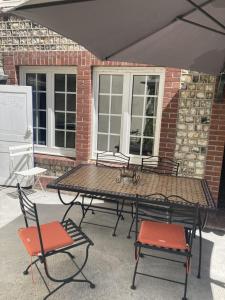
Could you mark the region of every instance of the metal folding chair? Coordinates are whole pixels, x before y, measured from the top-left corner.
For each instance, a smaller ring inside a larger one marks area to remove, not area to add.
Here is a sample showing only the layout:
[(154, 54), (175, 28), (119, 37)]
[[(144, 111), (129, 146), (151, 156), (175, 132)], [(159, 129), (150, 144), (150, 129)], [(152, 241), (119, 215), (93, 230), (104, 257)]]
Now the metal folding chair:
[[(152, 219), (158, 221), (164, 221), (168, 214), (168, 211), (166, 211), (164, 206), (161, 203), (160, 205), (160, 201), (164, 201), (166, 200), (166, 196), (162, 194), (158, 193), (154, 193), (150, 195), (148, 195), (148, 199), (154, 199), (154, 201), (159, 201), (159, 203), (158, 205), (154, 204), (153, 205), (149, 204), (149, 211), (151, 207), (151, 209)], [(128, 239), (131, 238), (131, 232), (135, 231), (133, 229), (133, 228), (135, 221), (136, 215), (134, 211), (134, 206), (136, 205), (133, 205), (132, 216), (132, 220), (128, 233), (127, 237)]]
[[(19, 236), (25, 247), (28, 253), (32, 257), (37, 257), (34, 261), (30, 263), (23, 273), (26, 276), (32, 265), (35, 265), (49, 293), (43, 298), (46, 299), (64, 285), (71, 282), (87, 282), (92, 289), (96, 286), (89, 280), (87, 278), (82, 271), (88, 260), (89, 248), (93, 243), (80, 229), (71, 219), (67, 219), (62, 222), (55, 221), (40, 225), (36, 205), (29, 200), (27, 196), (18, 183), (17, 188), (21, 209), (24, 217), (26, 228), (20, 228), (18, 232)], [(59, 253), (65, 254), (70, 258), (75, 268), (75, 270), (73, 274), (64, 278), (56, 278), (50, 274), (47, 264), (47, 258), (53, 255), (61, 254)], [(69, 251), (80, 246), (86, 246), (83, 264), (80, 266), (76, 263), (74, 255)], [(39, 262), (43, 264), (45, 273), (50, 280), (59, 284), (54, 290), (50, 290), (37, 264)], [(82, 275), (83, 279), (77, 279), (77, 275)], [(34, 226), (29, 226), (30, 221), (34, 223)]]
[[(154, 156), (150, 156), (148, 157), (142, 158), (141, 169), (142, 172), (147, 172), (165, 175), (169, 175), (176, 176), (178, 175), (179, 167), (179, 163), (170, 159), (165, 157)], [(133, 226), (134, 220), (134, 213), (133, 215), (134, 207), (134, 203), (131, 203), (131, 210), (132, 220), (130, 228), (128, 234), (127, 238), (130, 238), (130, 234)], [(157, 196), (156, 193), (155, 196)]]
[[(82, 194), (82, 201), (81, 205), (83, 214), (80, 223), (80, 227), (82, 223), (86, 223), (90, 224), (109, 228), (113, 228), (113, 236), (115, 236), (119, 220), (124, 218), (122, 214), (123, 209), (124, 205), (124, 201), (119, 200), (115, 197), (103, 196), (95, 196), (88, 194)], [(120, 152), (105, 152), (101, 153), (97, 153), (96, 166), (102, 167), (119, 168), (123, 168), (121, 167), (129, 168), (130, 157), (125, 155)], [(85, 218), (88, 211), (91, 211), (93, 215), (95, 212), (99, 212), (107, 214), (115, 215), (117, 217), (116, 221), (115, 226), (103, 225), (84, 221), (84, 217)], [(111, 203), (114, 207), (109, 207), (97, 205), (94, 202), (95, 199), (102, 200), (107, 203)], [(89, 198), (90, 200), (89, 204), (85, 204), (84, 201), (85, 198)]]
[(23, 144), (25, 145), (14, 146), (10, 146), (9, 148), (10, 162), (10, 173), (16, 175), (17, 181), (19, 183), (18, 177), (21, 177), (22, 179), (20, 183), (21, 184), (24, 178), (27, 177), (33, 178), (36, 177), (36, 180), (34, 181), (33, 188), (38, 183), (40, 186), (42, 190), (44, 190), (42, 184), (40, 180), (40, 175), (45, 173), (48, 170), (43, 168), (38, 167), (30, 167), (31, 164), (33, 166), (33, 145), (31, 144)]
[[(136, 261), (131, 288), (136, 289), (135, 281), (137, 275), (146, 276), (165, 280), (184, 285), (184, 294), (182, 299), (186, 300), (188, 276), (190, 268), (190, 262), (192, 255), (192, 245), (198, 219), (199, 209), (198, 204), (194, 205), (182, 198), (180, 203), (170, 203), (167, 198), (161, 199), (154, 199), (154, 197), (141, 197), (137, 196), (136, 204), (135, 223), (136, 227), (135, 234), (135, 255)], [(185, 268), (185, 281), (178, 281), (149, 274), (143, 273), (138, 271), (139, 257), (142, 256), (150, 256), (157, 259), (162, 259), (182, 264)], [(159, 251), (162, 253), (169, 253), (172, 255), (178, 255), (184, 258), (184, 260), (171, 259), (167, 257), (159, 256), (143, 253), (143, 249), (155, 251)]]

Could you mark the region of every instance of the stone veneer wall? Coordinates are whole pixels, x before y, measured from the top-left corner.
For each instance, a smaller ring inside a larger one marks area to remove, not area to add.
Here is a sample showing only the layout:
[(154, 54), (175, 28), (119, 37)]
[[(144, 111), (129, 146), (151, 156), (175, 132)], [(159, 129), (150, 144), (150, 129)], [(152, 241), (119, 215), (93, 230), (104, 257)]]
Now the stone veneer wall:
[(205, 167), (208, 145), (208, 137), (209, 133), (212, 103), (214, 98), (215, 84), (216, 79), (214, 76), (206, 75), (200, 75), (199, 73), (193, 72), (182, 71), (181, 80), (180, 98), (179, 103), (177, 123), (177, 133), (176, 142), (175, 157), (180, 163), (180, 175), (186, 176), (190, 176), (199, 178), (203, 178), (205, 173)]
[(38, 24), (33, 23), (29, 20), (21, 19), (17, 17), (8, 15), (0, 15), (0, 52), (19, 51), (26, 51), (35, 50), (33, 51), (42, 50), (46, 51), (61, 50), (84, 50), (84, 48), (80, 46), (76, 43)]

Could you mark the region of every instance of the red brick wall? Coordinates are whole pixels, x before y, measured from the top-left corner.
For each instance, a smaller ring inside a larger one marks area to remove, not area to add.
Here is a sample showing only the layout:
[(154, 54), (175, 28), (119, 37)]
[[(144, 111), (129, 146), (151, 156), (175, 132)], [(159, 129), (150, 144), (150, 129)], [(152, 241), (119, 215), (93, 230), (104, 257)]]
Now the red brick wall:
[(217, 201), (220, 181), (221, 172), (223, 156), (224, 152), (225, 140), (225, 98), (221, 103), (213, 102), (212, 108), (211, 123), (209, 134), (209, 140), (207, 157), (205, 178), (207, 179), (209, 186), (215, 200)]
[[(91, 151), (92, 115), (93, 102), (92, 91), (92, 83), (91, 79), (93, 66), (118, 66), (147, 66), (143, 65), (114, 62), (103, 62), (99, 60), (90, 53), (86, 51), (51, 51), (47, 52), (23, 52), (9, 53), (4, 55), (4, 71), (9, 77), (8, 84), (18, 84), (19, 80), (17, 72), (19, 66), (77, 66), (77, 122), (76, 145), (76, 159), (79, 161), (85, 161), (89, 160)], [(166, 69), (165, 84), (160, 141), (160, 155), (173, 158), (176, 142), (176, 126), (178, 106), (180, 78), (180, 70), (169, 68)], [(208, 155), (206, 165), (206, 177), (215, 200), (217, 199), (223, 155), (225, 139), (225, 101), (221, 103), (213, 103), (212, 112), (211, 125), (209, 135), (209, 140)]]
[(91, 79), (92, 75), (92, 66), (113, 66), (111, 67), (119, 66), (147, 66), (145, 65), (141, 65), (128, 63), (108, 62), (103, 62), (99, 60), (88, 51), (59, 51), (37, 52), (33, 51), (31, 52), (18, 52), (5, 54), (4, 57), (3, 64), (5, 73), (9, 76), (8, 80), (8, 84), (18, 84), (19, 80), (17, 72), (19, 66), (77, 66), (77, 116), (76, 149), (76, 159), (80, 161), (89, 161), (91, 150), (91, 132), (93, 100), (92, 93), (92, 83)]
[(92, 93), (91, 72), (91, 68), (89, 64), (89, 66), (78, 66), (77, 75), (77, 117), (76, 124), (77, 128), (76, 135), (76, 159), (80, 161), (85, 161), (89, 159), (91, 152), (91, 135), (92, 113), (93, 102)]
[(164, 92), (163, 105), (162, 117), (161, 128), (160, 140), (159, 155), (168, 157), (172, 159), (174, 158), (174, 152), (176, 144), (176, 126), (178, 110), (179, 91), (180, 85), (180, 81), (181, 71), (177, 69), (166, 69), (165, 80)]

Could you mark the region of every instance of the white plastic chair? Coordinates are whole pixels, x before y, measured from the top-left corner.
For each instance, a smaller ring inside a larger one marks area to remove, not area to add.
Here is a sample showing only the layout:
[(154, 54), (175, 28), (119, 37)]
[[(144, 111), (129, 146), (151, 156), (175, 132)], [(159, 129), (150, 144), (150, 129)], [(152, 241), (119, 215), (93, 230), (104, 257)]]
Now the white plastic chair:
[[(9, 148), (10, 162), (10, 172), (11, 174), (15, 174), (17, 178), (17, 183), (18, 181), (18, 176), (20, 176), (24, 178), (27, 177), (36, 177), (36, 181), (34, 178), (34, 182), (33, 187), (38, 183), (43, 191), (44, 191), (44, 189), (41, 183), (40, 178), (39, 176), (47, 171), (47, 169), (42, 168), (38, 167), (34, 167), (30, 168), (30, 164), (34, 165), (33, 164), (33, 145), (31, 144), (22, 144), (24, 145), (14, 146), (10, 146)], [(17, 160), (17, 164), (16, 165), (15, 161), (17, 157), (21, 157), (21, 160)]]

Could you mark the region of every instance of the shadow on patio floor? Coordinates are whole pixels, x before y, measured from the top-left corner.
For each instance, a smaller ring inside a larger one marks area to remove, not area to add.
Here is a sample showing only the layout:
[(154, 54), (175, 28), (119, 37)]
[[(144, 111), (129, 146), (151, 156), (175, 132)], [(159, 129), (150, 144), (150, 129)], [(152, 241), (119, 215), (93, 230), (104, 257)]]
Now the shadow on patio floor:
[[(69, 300), (75, 299), (90, 300), (158, 300), (163, 299), (172, 300), (181, 299), (183, 292), (183, 286), (178, 285), (151, 278), (137, 277), (137, 291), (130, 290), (131, 281), (134, 267), (134, 253), (133, 240), (126, 237), (130, 222), (130, 218), (128, 215), (125, 220), (120, 222), (117, 237), (112, 237), (110, 229), (84, 224), (82, 228), (85, 233), (94, 241), (95, 245), (90, 250), (90, 254), (88, 263), (84, 271), (88, 276), (96, 285), (94, 291), (84, 284), (70, 283), (53, 295), (50, 299), (64, 299)], [(1, 262), (1, 274), (5, 274), (0, 279), (0, 299), (42, 299), (46, 294), (46, 289), (37, 272), (34, 267), (34, 272), (35, 284), (32, 283), (31, 275), (25, 277), (22, 273), (26, 265), (29, 264), (30, 260), (17, 236), (17, 230), (24, 225), (22, 215), (10, 223), (0, 229), (0, 234), (1, 246), (0, 250)], [(196, 278), (197, 271), (198, 251), (198, 236), (194, 243), (194, 247), (192, 265), (188, 289), (188, 299), (193, 300), (202, 299), (206, 300), (215, 299), (225, 299), (225, 280), (224, 276), (225, 272), (224, 262), (225, 258), (224, 247), (224, 237), (217, 235), (212, 232), (208, 233), (203, 232), (203, 254), (202, 277), (200, 280)], [(179, 280), (184, 278), (184, 271), (180, 264), (162, 261), (147, 257), (144, 257), (140, 263), (140, 267), (144, 272)], [(66, 208), (61, 205), (40, 205), (39, 203), (38, 208), (41, 221), (46, 222), (55, 219), (61, 219)], [(71, 271), (71, 265), (64, 257), (60, 257), (49, 260), (49, 268), (56, 274), (60, 274)], [(95, 215), (88, 215), (89, 220), (110, 224), (114, 224), (115, 220), (114, 216), (108, 216), (98, 213)], [(78, 208), (74, 208), (70, 213), (70, 217), (78, 223), (80, 216), (80, 212)], [(82, 254), (81, 252), (74, 252), (75, 256), (79, 259)], [(55, 287), (54, 283), (50, 283), (50, 287)]]

